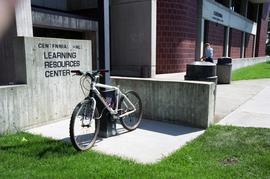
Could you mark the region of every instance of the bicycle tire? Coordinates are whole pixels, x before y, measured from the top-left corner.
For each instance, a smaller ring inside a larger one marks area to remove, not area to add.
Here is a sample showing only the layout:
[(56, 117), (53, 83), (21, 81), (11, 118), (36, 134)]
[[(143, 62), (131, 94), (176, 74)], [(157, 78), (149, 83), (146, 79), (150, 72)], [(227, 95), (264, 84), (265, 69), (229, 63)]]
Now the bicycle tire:
[[(89, 119), (89, 125), (85, 125), (84, 122), (86, 121), (85, 118), (89, 116), (91, 112), (90, 109), (91, 104), (92, 104), (90, 100), (84, 100), (77, 105), (74, 110), (71, 117), (69, 129), (70, 137), (71, 142), (74, 148), (79, 151), (87, 150), (93, 146), (97, 138), (98, 132), (99, 134), (100, 124), (100, 120), (95, 118), (99, 116), (97, 108), (95, 108), (94, 115), (93, 119)], [(77, 135), (77, 126), (78, 128), (80, 127), (84, 130), (89, 129), (89, 131), (91, 127), (94, 128), (93, 134), (88, 133), (90, 134), (85, 133)], [(83, 139), (81, 140), (83, 141), (79, 141), (79, 138)], [(91, 126), (94, 124), (94, 127)], [(80, 116), (82, 117), (77, 117)]]
[[(136, 129), (139, 125), (142, 119), (142, 103), (140, 98), (138, 94), (134, 91), (127, 91), (125, 94), (133, 104), (136, 108), (136, 110), (135, 112), (124, 117), (120, 118), (120, 121), (123, 127), (128, 130), (131, 131)], [(127, 112), (128, 109), (126, 104), (125, 103), (125, 99), (123, 96), (121, 99), (120, 97), (119, 107), (120, 115), (126, 112)], [(134, 99), (136, 100), (135, 102), (134, 104)], [(134, 120), (134, 122), (130, 122), (133, 120)]]

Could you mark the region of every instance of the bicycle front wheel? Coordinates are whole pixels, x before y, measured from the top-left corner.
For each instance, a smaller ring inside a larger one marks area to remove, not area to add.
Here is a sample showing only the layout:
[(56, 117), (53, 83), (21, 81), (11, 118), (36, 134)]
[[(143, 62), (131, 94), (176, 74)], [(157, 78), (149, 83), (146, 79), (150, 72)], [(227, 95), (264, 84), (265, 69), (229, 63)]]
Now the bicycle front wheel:
[[(123, 127), (128, 130), (130, 131), (136, 129), (139, 125), (141, 121), (142, 117), (142, 103), (140, 98), (138, 94), (134, 91), (129, 91), (126, 93), (125, 94), (129, 100), (135, 107), (136, 111), (128, 115), (121, 118), (120, 117), (120, 121)], [(126, 98), (122, 97), (120, 100), (119, 105), (119, 109), (120, 115), (133, 110), (133, 109), (129, 103)]]
[(78, 104), (75, 108), (72, 115), (70, 123), (70, 137), (72, 144), (74, 148), (80, 151), (82, 150), (86, 150), (92, 147), (94, 144), (98, 135), (100, 126), (100, 120), (96, 119), (98, 116), (98, 112), (95, 106), (93, 104), (95, 103), (91, 100), (84, 100), (84, 101)]

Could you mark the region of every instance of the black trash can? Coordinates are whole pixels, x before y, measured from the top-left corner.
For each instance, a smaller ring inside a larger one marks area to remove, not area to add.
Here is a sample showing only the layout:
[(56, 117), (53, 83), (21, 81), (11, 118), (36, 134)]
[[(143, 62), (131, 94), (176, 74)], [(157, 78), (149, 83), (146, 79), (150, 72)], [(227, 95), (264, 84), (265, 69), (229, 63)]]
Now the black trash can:
[[(99, 116), (102, 112), (102, 116), (100, 120), (100, 130), (98, 136), (107, 138), (108, 137), (117, 135), (116, 126), (116, 120), (113, 119), (110, 113), (105, 107), (103, 103), (96, 97), (97, 101), (97, 107), (99, 112)], [(107, 90), (105, 91), (101, 91), (102, 96), (104, 97), (108, 105), (110, 105), (114, 110), (116, 106), (115, 100), (116, 102), (116, 91), (114, 90)]]
[(217, 84), (216, 68), (216, 64), (208, 62), (205, 62), (197, 61), (190, 64), (187, 64), (186, 74), (185, 76), (185, 80), (203, 81), (215, 82)]
[(230, 84), (231, 82), (232, 65), (232, 59), (229, 57), (222, 57), (218, 59), (217, 64), (217, 72), (218, 80), (218, 84)]

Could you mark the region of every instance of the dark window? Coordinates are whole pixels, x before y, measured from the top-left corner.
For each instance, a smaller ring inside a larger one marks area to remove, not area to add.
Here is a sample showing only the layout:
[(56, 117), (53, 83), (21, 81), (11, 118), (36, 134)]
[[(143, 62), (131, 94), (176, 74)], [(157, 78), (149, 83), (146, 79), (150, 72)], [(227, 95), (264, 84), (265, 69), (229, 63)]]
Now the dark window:
[(33, 30), (34, 36), (37, 37), (47, 37), (56, 38), (73, 39), (84, 39), (84, 33), (82, 32), (72, 31), (68, 30), (52, 29), (46, 28), (42, 28), (34, 27)]
[(241, 12), (241, 1), (239, 0), (232, 0), (232, 2), (231, 9), (236, 12), (239, 13)]
[(248, 6), (247, 18), (253, 21), (256, 21), (257, 11), (257, 6), (259, 5), (255, 4), (254, 4), (250, 2), (249, 1)]
[(228, 2), (227, 1), (229, 0), (214, 0), (217, 2), (220, 4), (221, 4), (227, 7), (228, 6)]

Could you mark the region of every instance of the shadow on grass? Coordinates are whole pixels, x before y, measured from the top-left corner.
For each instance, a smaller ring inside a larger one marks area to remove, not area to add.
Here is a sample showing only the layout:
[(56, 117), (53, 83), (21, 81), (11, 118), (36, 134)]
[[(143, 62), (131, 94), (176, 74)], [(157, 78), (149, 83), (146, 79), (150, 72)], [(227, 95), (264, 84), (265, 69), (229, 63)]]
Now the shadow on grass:
[(21, 141), (17, 143), (19, 144), (1, 144), (0, 147), (0, 152), (16, 155), (19, 155), (31, 158), (40, 159), (54, 158), (58, 158), (65, 157), (77, 154), (78, 152), (69, 144), (65, 143), (61, 141), (55, 141), (48, 139), (38, 139), (34, 138), (34, 139), (27, 137), (30, 139), (27, 141)]

